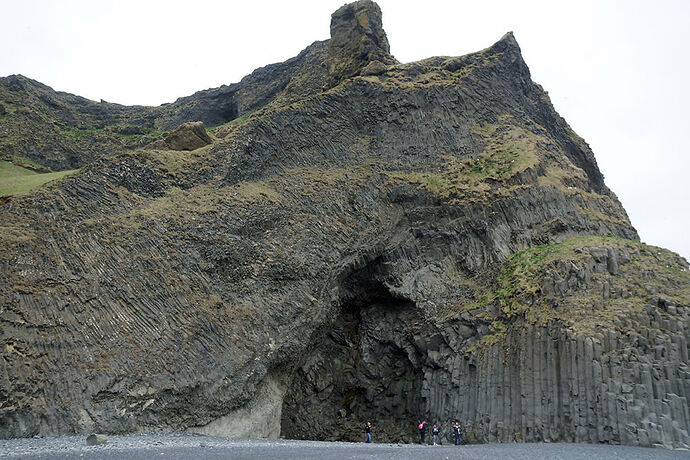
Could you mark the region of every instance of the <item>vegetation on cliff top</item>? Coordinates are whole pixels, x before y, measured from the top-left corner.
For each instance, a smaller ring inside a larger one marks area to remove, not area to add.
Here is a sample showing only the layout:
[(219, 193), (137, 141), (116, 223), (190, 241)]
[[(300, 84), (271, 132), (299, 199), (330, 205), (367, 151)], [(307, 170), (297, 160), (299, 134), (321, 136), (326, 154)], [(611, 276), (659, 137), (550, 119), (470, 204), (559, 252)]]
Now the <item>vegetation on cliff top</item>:
[(629, 326), (622, 319), (641, 312), (657, 298), (674, 305), (690, 306), (690, 274), (687, 261), (671, 251), (635, 241), (609, 236), (580, 236), (556, 243), (529, 248), (515, 254), (507, 260), (496, 280), (496, 290), (483, 292), (477, 301), (462, 306), (462, 311), (469, 312), (491, 324), (492, 333), (483, 338), (481, 345), (490, 345), (501, 340), (510, 328), (522, 324), (544, 325), (553, 320), (560, 321), (574, 333), (592, 333), (605, 330), (616, 330), (625, 333)]

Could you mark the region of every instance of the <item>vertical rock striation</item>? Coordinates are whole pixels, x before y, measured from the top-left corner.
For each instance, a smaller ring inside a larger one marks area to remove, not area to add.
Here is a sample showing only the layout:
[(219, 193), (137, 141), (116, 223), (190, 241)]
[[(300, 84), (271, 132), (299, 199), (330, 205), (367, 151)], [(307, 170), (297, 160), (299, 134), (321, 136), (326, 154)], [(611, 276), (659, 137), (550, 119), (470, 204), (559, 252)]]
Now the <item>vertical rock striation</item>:
[[(109, 118), (114, 109), (122, 133), (139, 127), (172, 129), (183, 121), (224, 122), (209, 137), (197, 122), (140, 151), (93, 157), (79, 172), (27, 195), (7, 198), (0, 205), (0, 437), (99, 432), (114, 433), (185, 430), (216, 435), (360, 440), (363, 423), (374, 420), (380, 441), (415, 441), (415, 422), (422, 417), (440, 423), (448, 440), (452, 420), (460, 419), (467, 441), (581, 441), (688, 447), (690, 273), (686, 261), (667, 251), (641, 244), (620, 202), (605, 185), (591, 150), (553, 109), (545, 92), (533, 82), (512, 33), (483, 51), (456, 58), (435, 57), (408, 64), (395, 63), (389, 53), (378, 5), (361, 0), (333, 14), (331, 41), (315, 43), (293, 59), (258, 70), (238, 84), (201, 92), (162, 108), (119, 108), (52, 93), (19, 77), (1, 80), (0, 95), (10, 92), (13, 103), (0, 118), (6, 132), (22, 120), (43, 118), (33, 112), (54, 104), (56, 118), (71, 102), (80, 104), (75, 120), (101, 123), (94, 129), (111, 144)], [(21, 111), (16, 104), (37, 98), (44, 102)], [(63, 165), (59, 151), (51, 161)], [(16, 148), (32, 150), (27, 141)]]
[[(316, 336), (317, 345), (298, 372), (286, 398), (283, 413), (283, 431), (287, 436), (359, 440), (363, 421), (375, 420), (378, 438), (393, 442), (416, 442), (416, 420), (425, 419), (441, 425), (445, 442), (452, 443), (451, 424), (459, 419), (466, 442), (585, 442), (685, 448), (690, 445), (688, 415), (690, 310), (655, 294), (648, 296), (649, 302), (641, 306), (634, 289), (640, 277), (648, 277), (645, 250), (635, 253), (635, 246), (584, 248), (593, 255), (576, 261), (560, 260), (544, 270), (543, 291), (530, 310), (530, 315), (538, 310), (541, 320), (531, 321), (521, 315), (509, 320), (502, 313), (490, 318), (486, 311), (468, 310), (439, 322), (430, 322), (409, 300), (382, 294), (364, 297), (365, 302), (344, 307), (342, 320), (337, 321), (330, 332)], [(573, 318), (568, 310), (570, 302), (591, 317), (592, 326)], [(681, 292), (690, 286), (688, 277), (682, 275)], [(673, 263), (677, 256), (665, 254), (664, 264)], [(411, 298), (423, 294), (412, 291), (404, 293)]]

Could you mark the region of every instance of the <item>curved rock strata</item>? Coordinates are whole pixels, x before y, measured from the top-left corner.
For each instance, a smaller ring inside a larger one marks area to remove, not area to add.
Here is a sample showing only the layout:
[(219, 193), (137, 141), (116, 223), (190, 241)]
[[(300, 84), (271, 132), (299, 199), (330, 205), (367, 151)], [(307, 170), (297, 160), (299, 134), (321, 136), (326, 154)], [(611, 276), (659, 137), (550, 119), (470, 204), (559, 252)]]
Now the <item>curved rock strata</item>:
[(380, 441), (413, 441), (418, 418), (440, 422), (448, 439), (450, 422), (458, 418), (469, 441), (581, 441), (688, 447), (688, 437), (688, 324), (690, 281), (687, 262), (673, 253), (641, 244), (622, 206), (606, 186), (590, 149), (554, 111), (545, 92), (532, 81), (514, 37), (509, 33), (489, 49), (458, 58), (436, 57), (409, 64), (386, 63), (382, 73), (344, 76), (333, 88), (327, 84), (328, 43), (316, 43), (296, 58), (252, 74), (233, 95), (212, 91), (176, 113), (212, 113), (254, 83), (251, 114), (238, 107), (228, 123), (213, 130), (212, 143), (190, 151), (150, 148), (101, 157), (60, 181), (0, 205), (0, 342), (0, 437), (98, 432), (113, 433), (186, 430), (215, 435), (360, 440), (363, 423), (372, 419)]

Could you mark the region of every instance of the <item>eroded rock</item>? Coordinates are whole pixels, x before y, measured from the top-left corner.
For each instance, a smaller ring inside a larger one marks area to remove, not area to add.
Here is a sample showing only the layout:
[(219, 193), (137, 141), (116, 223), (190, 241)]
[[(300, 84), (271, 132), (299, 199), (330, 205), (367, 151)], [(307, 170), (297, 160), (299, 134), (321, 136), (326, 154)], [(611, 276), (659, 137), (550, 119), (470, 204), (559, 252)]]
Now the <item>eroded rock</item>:
[(368, 64), (361, 70), (360, 75), (367, 76), (380, 75), (386, 72), (387, 66), (380, 61), (374, 60)]
[[(686, 447), (688, 443), (688, 339), (690, 304), (687, 262), (667, 251), (643, 246), (620, 203), (604, 184), (589, 148), (556, 113), (542, 89), (532, 81), (513, 36), (509, 34), (490, 48), (456, 59), (438, 58), (392, 66), (379, 78), (348, 78), (326, 92), (327, 43), (317, 42), (291, 61), (262, 68), (238, 85), (203, 92), (162, 108), (147, 122), (166, 127), (188, 119), (234, 120), (222, 129), (227, 136), (200, 155), (182, 155), (151, 149), (144, 155), (108, 155), (67, 178), (27, 195), (17, 196), (0, 207), (0, 312), (1, 318), (0, 437), (77, 433), (188, 430), (234, 436), (307, 433), (314, 438), (350, 438), (372, 416), (388, 426), (377, 425), (378, 440), (414, 440), (414, 426), (399, 419), (461, 420), (466, 439), (473, 441), (582, 441)], [(370, 2), (347, 7), (356, 25), (369, 24)], [(92, 120), (113, 109), (124, 118), (139, 111), (108, 106), (101, 109), (82, 101)], [(61, 108), (66, 95), (57, 96), (44, 89), (35, 93)], [(365, 54), (353, 76), (373, 61)], [(19, 78), (23, 92), (36, 85)], [(374, 42), (361, 29), (353, 35)], [(41, 120), (40, 115), (25, 113), (26, 120)]]
[(184, 150), (188, 151), (195, 150), (204, 146), (211, 144), (212, 140), (206, 131), (203, 122), (188, 122), (181, 125), (176, 129), (170, 133), (162, 140), (151, 144), (150, 148), (166, 148), (172, 150)]
[(342, 6), (331, 16), (331, 38), (328, 45), (328, 66), (329, 86), (334, 86), (344, 79), (357, 75), (372, 61), (378, 61), (384, 64), (392, 64), (397, 62), (390, 54), (390, 47), (382, 23), (381, 11), (378, 5), (370, 0), (361, 0)]

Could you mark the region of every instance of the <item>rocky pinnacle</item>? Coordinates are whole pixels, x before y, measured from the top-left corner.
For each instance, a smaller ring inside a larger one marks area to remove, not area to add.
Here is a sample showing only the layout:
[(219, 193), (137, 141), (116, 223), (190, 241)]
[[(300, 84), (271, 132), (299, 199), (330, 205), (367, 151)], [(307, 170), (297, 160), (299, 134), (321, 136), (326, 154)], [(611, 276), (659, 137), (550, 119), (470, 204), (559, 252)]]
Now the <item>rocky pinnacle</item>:
[(345, 5), (332, 14), (330, 27), (331, 37), (328, 47), (328, 66), (329, 86), (334, 86), (344, 79), (357, 75), (366, 66), (373, 61), (378, 61), (384, 64), (391, 64), (397, 62), (390, 54), (390, 49), (386, 34), (382, 26), (382, 15), (379, 6), (371, 0), (359, 0), (359, 1)]

